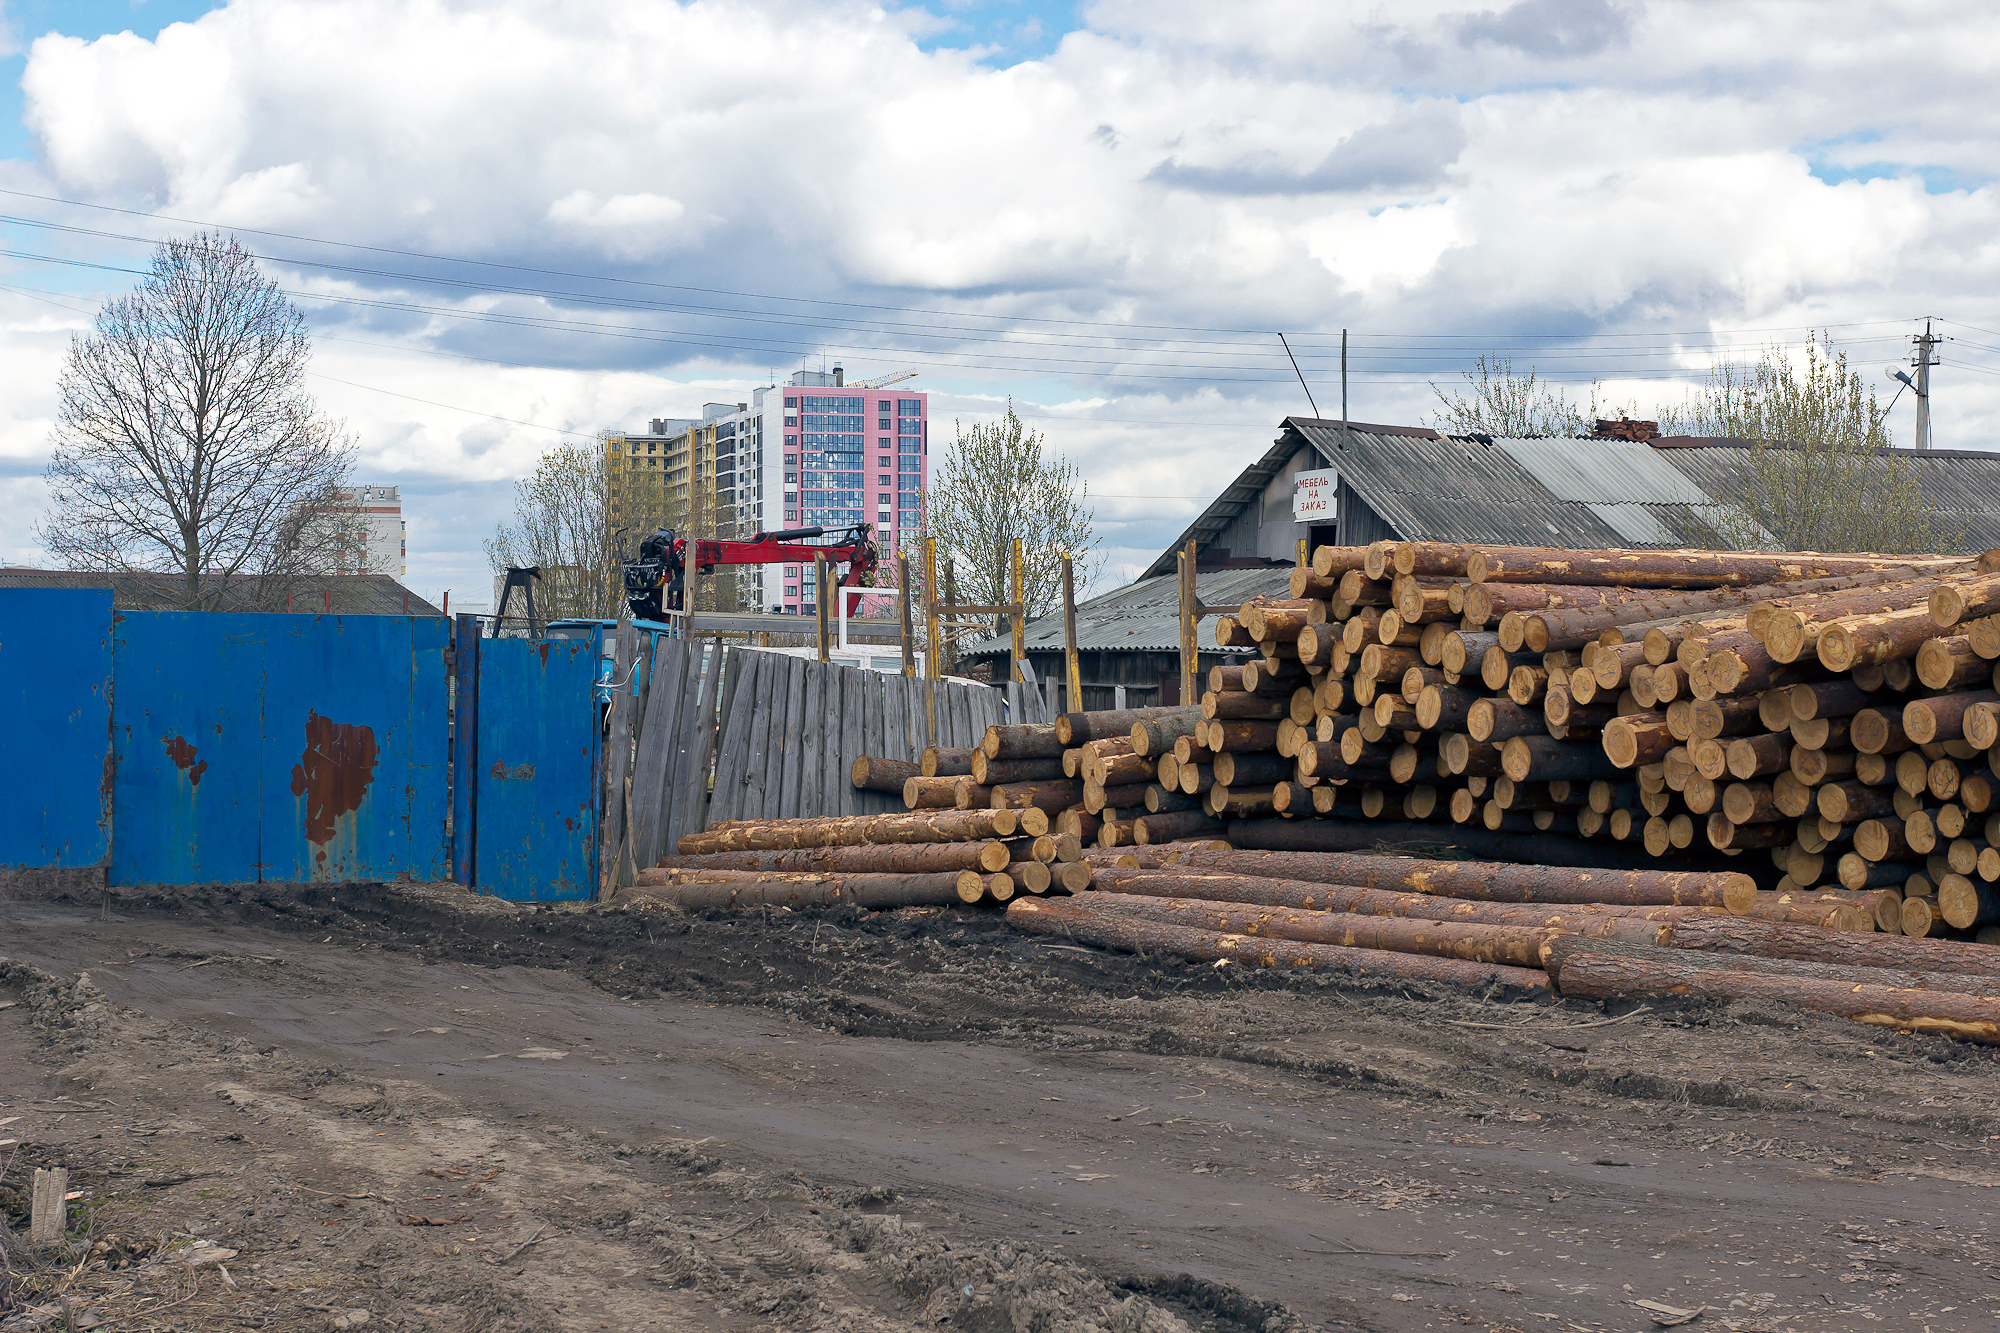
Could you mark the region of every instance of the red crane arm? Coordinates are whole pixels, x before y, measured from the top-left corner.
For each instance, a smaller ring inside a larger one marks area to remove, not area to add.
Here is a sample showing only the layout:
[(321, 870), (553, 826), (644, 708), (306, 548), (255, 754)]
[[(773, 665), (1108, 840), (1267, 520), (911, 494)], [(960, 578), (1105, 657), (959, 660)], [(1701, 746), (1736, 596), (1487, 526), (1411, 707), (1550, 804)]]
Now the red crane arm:
[(695, 549), (692, 563), (698, 572), (708, 575), (718, 566), (797, 562), (811, 565), (819, 555), (836, 564), (846, 563), (850, 567), (842, 583), (858, 586), (858, 578), (873, 567), (865, 553), (872, 553), (872, 543), (858, 543), (830, 546), (818, 546), (784, 543), (775, 541), (743, 542), (697, 539), (692, 543)]

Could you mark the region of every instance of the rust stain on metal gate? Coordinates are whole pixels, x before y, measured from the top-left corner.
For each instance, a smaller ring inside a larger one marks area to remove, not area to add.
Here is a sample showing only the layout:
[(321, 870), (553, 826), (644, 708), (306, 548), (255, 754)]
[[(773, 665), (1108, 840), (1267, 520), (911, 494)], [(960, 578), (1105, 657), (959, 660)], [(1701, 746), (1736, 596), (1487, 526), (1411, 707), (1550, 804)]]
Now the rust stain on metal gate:
[(372, 727), (360, 724), (337, 723), (312, 711), (306, 723), (306, 747), (298, 764), (293, 765), (290, 789), (294, 796), (307, 796), (304, 829), (305, 837), (320, 847), (316, 859), (325, 860), (325, 845), (335, 837), (337, 819), (358, 809), (373, 778), (377, 762), (377, 743)]
[(163, 737), (163, 744), (168, 757), (188, 776), (190, 787), (197, 787), (207, 767), (207, 761), (198, 759), (198, 750), (177, 733)]

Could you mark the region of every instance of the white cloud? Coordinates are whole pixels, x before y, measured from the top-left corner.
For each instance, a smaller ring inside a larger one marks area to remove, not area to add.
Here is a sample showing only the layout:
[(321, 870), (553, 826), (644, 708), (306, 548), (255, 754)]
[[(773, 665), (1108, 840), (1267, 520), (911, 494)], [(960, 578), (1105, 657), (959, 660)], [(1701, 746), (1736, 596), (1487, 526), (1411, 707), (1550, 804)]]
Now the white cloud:
[[(632, 338), (390, 310), (316, 309), (322, 333), (528, 363), (530, 371), (321, 343), (328, 375), (581, 431), (685, 411), (709, 393), (697, 380), (740, 386), (820, 345), (881, 371), (916, 364), (940, 394), (1107, 403), (1060, 428), (1103, 492), (1206, 492), (1269, 444), (1276, 417), (1304, 404), (1268, 336), (1171, 329), (1296, 330), (1316, 391), (1331, 383), (1329, 333), (1658, 333), (1843, 326), (1937, 314), (1988, 326), (1999, 289), (2000, 9), (1977, 3), (1595, 0), (1457, 2), (1098, 0), (1049, 57), (999, 70), (913, 41), (939, 19), (865, 4), (772, 0), (588, 7), (552, 0), (240, 0), (157, 38), (39, 39), (22, 85), (42, 162), (0, 164), (0, 183), (188, 218), (671, 285), (593, 290), (682, 307), (624, 311), (354, 275), (287, 282), (525, 320), (573, 316), (641, 335)], [(542, 434), (353, 390), (338, 398), (384, 470), (489, 483), (524, 465)], [(43, 333), (16, 322), (4, 332), (14, 422), (0, 421), (0, 456), (34, 455), (51, 409)], [(2000, 424), (2000, 380), (1963, 364), (2000, 358), (1966, 344), (1939, 374), (1939, 442), (1983, 444)], [(1444, 361), (1388, 363), (1357, 355), (1355, 415), (1383, 421), (1418, 417)], [(980, 320), (891, 313), (900, 306), (1156, 326), (1152, 350), (1116, 349), (1100, 328), (1027, 325), (1009, 344), (975, 339)], [(1652, 358), (1565, 356), (1647, 406), (1665, 369), (1701, 360), (1666, 348)], [(1106, 502), (1140, 552), (1179, 531), (1184, 501), (1159, 501), (1142, 520)], [(1864, 360), (1893, 359), (1906, 327), (1846, 329)], [(813, 315), (728, 293), (763, 292), (849, 303)], [(1182, 416), (1248, 423), (1233, 429), (1120, 426)], [(538, 288), (556, 279), (491, 268), (477, 280)], [(364, 266), (414, 274), (417, 261), (374, 255)]]

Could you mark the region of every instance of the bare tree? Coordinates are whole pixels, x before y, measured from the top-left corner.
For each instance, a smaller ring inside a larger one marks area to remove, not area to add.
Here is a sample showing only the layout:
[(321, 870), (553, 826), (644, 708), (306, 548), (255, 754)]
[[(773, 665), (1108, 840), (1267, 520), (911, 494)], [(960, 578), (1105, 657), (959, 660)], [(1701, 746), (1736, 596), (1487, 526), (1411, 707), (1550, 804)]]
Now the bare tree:
[(539, 567), (542, 578), (536, 590), (537, 611), (546, 619), (614, 617), (623, 595), (610, 529), (604, 448), (565, 442), (542, 454), (530, 476), (516, 481), (515, 522), (499, 526), (484, 547), (495, 574), (512, 567)]
[[(73, 337), (62, 376), (52, 462), (46, 471), (52, 507), (38, 526), (38, 540), (52, 556), (74, 567), (114, 571), (165, 571), (179, 576), (186, 609), (215, 609), (229, 592), (231, 606), (282, 604), (290, 577), (330, 571), (356, 535), (353, 508), (338, 489), (353, 463), (354, 446), (337, 425), (323, 418), (302, 384), (312, 350), (304, 318), (233, 237), (204, 233), (159, 244), (148, 274), (131, 294), (106, 302), (89, 337)], [(247, 598), (230, 582), (242, 575), (263, 575)]]
[(1449, 392), (1434, 381), (1429, 384), (1443, 408), (1431, 417), (1432, 427), (1451, 435), (1483, 434), (1503, 438), (1589, 435), (1600, 410), (1598, 383), (1592, 381), (1584, 408), (1572, 403), (1564, 389), (1539, 378), (1532, 365), (1525, 373), (1515, 371), (1510, 357), (1481, 355), (1470, 370), (1462, 372), (1466, 387)]
[(928, 530), (937, 543), (941, 571), (948, 561), (954, 572), (959, 596), (976, 604), (1006, 604), (1012, 597), (1010, 542), (1017, 537), (1023, 542), (1025, 600), (1031, 616), (1044, 614), (1061, 604), (1061, 557), (1068, 552), (1076, 563), (1078, 585), (1088, 585), (1099, 561), (1086, 485), (1073, 461), (1047, 453), (1045, 435), (1025, 429), (1010, 400), (1002, 421), (968, 428), (955, 422), (955, 436), (930, 484)]
[(1921, 491), (1910, 455), (1892, 450), (1875, 395), (1823, 333), (1796, 360), (1782, 346), (1769, 347), (1755, 364), (1724, 362), (1713, 368), (1702, 390), (1679, 407), (1663, 409), (1661, 426), (1668, 433), (1730, 437), (1749, 441), (1718, 526), (1733, 545), (1791, 550), (1850, 550), (1901, 553), (1952, 549), (1963, 539), (1963, 528), (1941, 521)]

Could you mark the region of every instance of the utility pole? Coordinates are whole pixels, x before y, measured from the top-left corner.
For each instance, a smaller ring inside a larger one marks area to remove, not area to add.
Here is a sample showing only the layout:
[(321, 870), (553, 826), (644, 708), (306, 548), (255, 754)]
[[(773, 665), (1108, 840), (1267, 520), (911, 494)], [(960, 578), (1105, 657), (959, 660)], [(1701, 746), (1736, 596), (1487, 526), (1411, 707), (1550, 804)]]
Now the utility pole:
[(1927, 320), (1924, 334), (1912, 336), (1917, 345), (1915, 393), (1917, 397), (1915, 447), (1918, 451), (1931, 449), (1931, 424), (1929, 382), (1929, 367), (1938, 363), (1933, 354), (1934, 345), (1941, 340), (1933, 336), (1931, 321)]

